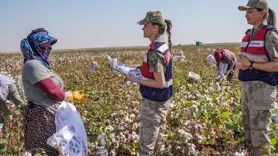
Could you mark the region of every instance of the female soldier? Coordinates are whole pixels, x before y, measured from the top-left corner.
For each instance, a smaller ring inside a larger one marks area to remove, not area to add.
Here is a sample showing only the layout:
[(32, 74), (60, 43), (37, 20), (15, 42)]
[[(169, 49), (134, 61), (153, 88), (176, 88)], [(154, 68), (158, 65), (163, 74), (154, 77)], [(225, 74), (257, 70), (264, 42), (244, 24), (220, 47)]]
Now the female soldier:
[[(143, 76), (152, 80), (138, 80), (132, 76), (128, 76), (127, 79), (134, 82), (138, 82), (140, 85), (140, 91), (143, 97), (141, 105), (140, 125), (139, 134), (140, 135), (139, 142), (139, 155), (154, 155), (160, 148), (166, 138), (165, 131), (166, 133), (166, 116), (169, 108), (170, 100), (169, 100), (172, 95), (172, 57), (170, 53), (171, 49), (171, 33), (170, 31), (172, 26), (171, 21), (165, 19), (160, 11), (148, 11), (144, 19), (136, 23), (140, 25), (144, 25), (143, 30), (145, 39), (148, 38), (151, 42), (150, 47), (148, 51), (143, 58), (142, 64), (140, 68)], [(163, 40), (167, 31), (168, 37), (168, 44)]]
[[(278, 36), (277, 32), (274, 26), (275, 24), (275, 15), (274, 10), (270, 9), (266, 0), (250, 0), (246, 6), (239, 6), (239, 10), (246, 11), (246, 15), (247, 23), (253, 26), (252, 30), (246, 32), (246, 34), (242, 40), (241, 53), (239, 57), (239, 66), (240, 64), (239, 79), (241, 82), (241, 105), (245, 135), (248, 147), (251, 152), (251, 155), (258, 156), (265, 155), (270, 155), (269, 127), (271, 119), (271, 113), (270, 111), (274, 105), (276, 97), (276, 90), (275, 86), (277, 85), (278, 77)], [(265, 61), (256, 62), (253, 58), (259, 59), (257, 58), (260, 57)]]

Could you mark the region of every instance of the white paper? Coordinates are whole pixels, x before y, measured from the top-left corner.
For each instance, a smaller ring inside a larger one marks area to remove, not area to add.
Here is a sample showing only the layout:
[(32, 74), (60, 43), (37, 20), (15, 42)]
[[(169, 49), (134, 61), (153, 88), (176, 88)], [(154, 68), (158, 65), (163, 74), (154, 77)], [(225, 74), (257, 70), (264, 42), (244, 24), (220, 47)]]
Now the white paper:
[(121, 62), (117, 61), (117, 59), (112, 59), (108, 56), (110, 67), (127, 76), (133, 76), (138, 79), (141, 80), (149, 80), (149, 79), (144, 77), (141, 73), (141, 70), (140, 69), (127, 64), (125, 64)]

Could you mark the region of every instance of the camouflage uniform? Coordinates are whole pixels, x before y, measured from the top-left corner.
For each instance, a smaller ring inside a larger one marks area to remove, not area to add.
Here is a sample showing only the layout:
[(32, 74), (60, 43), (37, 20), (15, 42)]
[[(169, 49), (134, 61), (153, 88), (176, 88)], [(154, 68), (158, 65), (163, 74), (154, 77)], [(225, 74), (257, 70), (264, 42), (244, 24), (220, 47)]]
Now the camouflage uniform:
[[(141, 104), (140, 124), (139, 133), (139, 151), (140, 155), (145, 156), (154, 155), (155, 152), (156, 154), (165, 140), (166, 142), (167, 135), (165, 134), (166, 132), (166, 116), (169, 108), (170, 100), (163, 102), (157, 102), (153, 101), (143, 98)], [(150, 72), (164, 72), (165, 74), (166, 68), (166, 63), (164, 58), (162, 55), (155, 51), (150, 51), (148, 56), (148, 60), (149, 68)]]
[[(270, 148), (269, 129), (271, 118), (271, 110), (274, 106), (277, 94), (276, 87), (260, 81), (248, 81), (241, 83), (241, 106), (243, 118), (243, 122), (245, 133), (246, 142), (248, 145), (249, 150), (251, 150), (251, 155), (258, 156), (265, 155), (263, 154), (270, 155)], [(265, 37), (265, 48), (271, 60), (274, 58), (278, 58), (278, 35), (276, 31), (268, 31)], [(267, 1), (263, 0), (250, 0), (247, 6), (240, 6), (238, 10), (244, 10), (247, 8), (255, 8), (268, 9)], [(250, 38), (253, 38), (263, 26), (267, 24), (266, 22), (257, 27), (259, 29), (252, 29), (250, 33)], [(263, 148), (267, 146), (269, 148)]]
[[(156, 154), (167, 137), (166, 132), (166, 118), (170, 104), (170, 100), (162, 102), (157, 102), (153, 101), (143, 98), (141, 104), (140, 124), (139, 133), (139, 156), (147, 156)], [(148, 54), (148, 59), (149, 71), (153, 73), (158, 72), (166, 72), (166, 68), (167, 64), (165, 59), (163, 55), (159, 53), (155, 50), (151, 50)], [(145, 18), (137, 23), (140, 25), (143, 25), (150, 22), (165, 25), (165, 21), (160, 11), (151, 11), (147, 13)]]

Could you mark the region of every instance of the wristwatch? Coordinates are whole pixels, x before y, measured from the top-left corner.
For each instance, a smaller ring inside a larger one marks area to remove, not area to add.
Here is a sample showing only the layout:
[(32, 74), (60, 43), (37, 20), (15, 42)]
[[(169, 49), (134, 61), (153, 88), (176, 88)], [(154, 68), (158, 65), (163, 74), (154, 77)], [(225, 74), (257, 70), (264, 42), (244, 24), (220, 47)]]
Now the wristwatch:
[(253, 67), (253, 63), (255, 62), (251, 61), (250, 60), (250, 64), (249, 69), (255, 69)]

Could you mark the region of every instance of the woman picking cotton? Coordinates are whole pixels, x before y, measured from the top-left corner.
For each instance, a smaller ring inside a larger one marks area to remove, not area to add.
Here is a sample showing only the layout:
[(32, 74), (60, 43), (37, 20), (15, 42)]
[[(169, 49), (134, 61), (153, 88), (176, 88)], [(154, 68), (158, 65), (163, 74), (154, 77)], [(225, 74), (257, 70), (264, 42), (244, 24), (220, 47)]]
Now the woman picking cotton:
[(216, 80), (220, 80), (226, 79), (231, 82), (232, 80), (235, 69), (236, 62), (237, 60), (233, 52), (227, 49), (221, 49), (219, 48), (215, 50), (214, 55), (214, 56), (216, 63), (217, 68), (219, 72), (218, 71), (219, 75), (216, 78)]
[(54, 156), (59, 154), (57, 150), (51, 146), (47, 145), (47, 139), (51, 136), (56, 132), (55, 121), (55, 113), (60, 105), (64, 100), (69, 101), (76, 100), (81, 101), (85, 99), (87, 95), (84, 95), (83, 91), (72, 91), (63, 92), (63, 81), (51, 68), (51, 66), (48, 61), (48, 57), (52, 49), (52, 45), (54, 45), (57, 41), (57, 39), (49, 35), (49, 34), (44, 28), (38, 28), (40, 29), (33, 30), (26, 38), (21, 41), (21, 50), (24, 57), (24, 64), (22, 70), (22, 81), (26, 98), (28, 102), (28, 105), (24, 117), (23, 125), (24, 124), (25, 149), (33, 154), (39, 148), (45, 150), (46, 154), (49, 155)]

